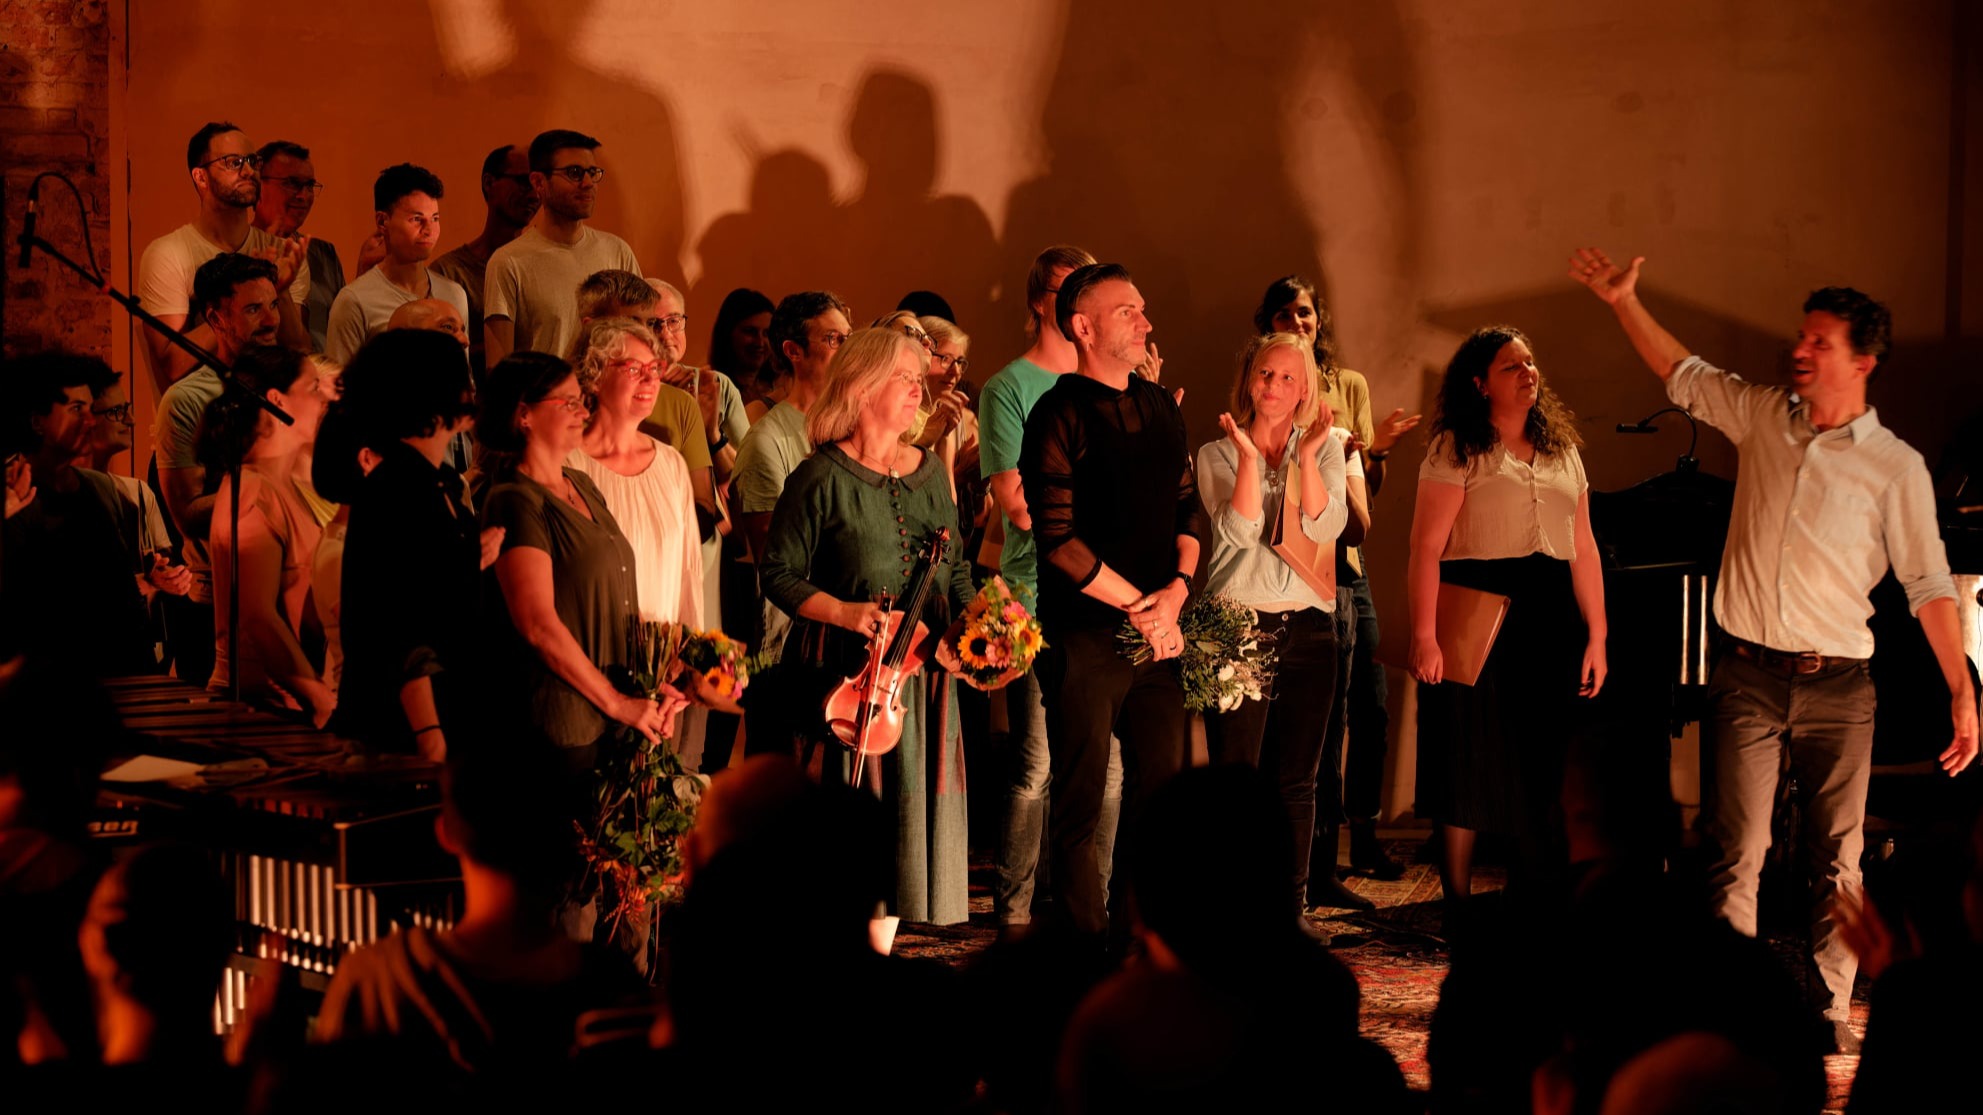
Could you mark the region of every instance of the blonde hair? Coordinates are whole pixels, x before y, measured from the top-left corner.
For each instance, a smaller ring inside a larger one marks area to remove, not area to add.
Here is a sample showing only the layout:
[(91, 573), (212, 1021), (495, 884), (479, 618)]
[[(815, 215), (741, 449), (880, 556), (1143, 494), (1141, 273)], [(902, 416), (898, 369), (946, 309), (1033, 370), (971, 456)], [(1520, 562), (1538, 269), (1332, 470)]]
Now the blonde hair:
[(830, 361), (823, 390), (807, 414), (807, 435), (815, 448), (843, 439), (856, 429), (861, 412), (894, 373), (896, 362), (904, 352), (915, 355), (919, 375), (926, 375), (930, 356), (921, 344), (893, 328), (872, 327), (854, 332)]
[(590, 408), (595, 398), (597, 384), (604, 366), (623, 357), (629, 342), (643, 342), (657, 357), (660, 350), (657, 338), (648, 327), (631, 317), (608, 317), (594, 319), (582, 325), (570, 355), (570, 363), (578, 377), (580, 389)]
[(1276, 332), (1256, 336), (1241, 350), (1237, 375), (1231, 391), (1230, 412), (1236, 424), (1243, 428), (1251, 424), (1256, 414), (1250, 390), (1250, 381), (1267, 355), (1277, 348), (1286, 347), (1299, 353), (1303, 367), (1303, 398), (1293, 414), (1294, 425), (1304, 428), (1315, 421), (1319, 410), (1320, 390), (1320, 375), (1310, 343), (1294, 333)]
[(887, 313), (879, 317), (872, 322), (870, 328), (893, 328), (906, 317), (910, 322), (920, 324), (918, 319), (914, 312), (906, 309), (898, 309)]
[(955, 324), (946, 319), (932, 315), (920, 317), (917, 322), (931, 338), (934, 345), (940, 345), (946, 342), (953, 342), (967, 350), (970, 344), (970, 337)]

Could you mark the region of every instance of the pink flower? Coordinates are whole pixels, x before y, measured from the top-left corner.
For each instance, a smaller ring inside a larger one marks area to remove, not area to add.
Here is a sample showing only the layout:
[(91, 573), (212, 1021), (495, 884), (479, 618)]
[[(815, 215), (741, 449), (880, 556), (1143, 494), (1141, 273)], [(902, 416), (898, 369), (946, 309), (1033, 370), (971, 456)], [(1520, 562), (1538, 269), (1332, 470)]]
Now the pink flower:
[(1029, 617), (1022, 605), (1015, 601), (1005, 606), (1001, 614), (1006, 621), (1016, 623), (1023, 622)]

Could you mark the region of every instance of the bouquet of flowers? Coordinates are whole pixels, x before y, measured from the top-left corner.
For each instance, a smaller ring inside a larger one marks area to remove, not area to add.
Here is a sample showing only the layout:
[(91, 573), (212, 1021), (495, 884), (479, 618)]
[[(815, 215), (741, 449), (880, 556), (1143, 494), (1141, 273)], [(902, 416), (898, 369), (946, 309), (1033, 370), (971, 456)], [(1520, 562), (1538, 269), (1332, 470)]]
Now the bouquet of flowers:
[[(587, 867), (586, 890), (596, 889), (602, 895), (602, 917), (616, 937), (625, 936), (645, 949), (650, 938), (645, 931), (658, 907), (679, 900), (681, 863), (678, 838), (690, 828), (709, 778), (686, 770), (671, 740), (652, 743), (630, 728), (602, 748), (597, 773), (597, 811), (579, 833), (579, 848)], [(679, 624), (637, 621), (629, 633), (628, 664), (614, 680), (623, 691), (656, 700), (662, 687), (686, 671), (693, 671), (712, 694), (731, 699), (748, 685), (745, 646), (720, 631), (696, 631)]]
[[(1272, 684), (1277, 657), (1259, 631), (1257, 612), (1222, 594), (1204, 594), (1193, 599), (1179, 616), (1179, 626), (1184, 642), (1179, 661), (1186, 707), (1193, 711), (1233, 711), (1246, 699), (1264, 699)], [(1141, 632), (1126, 622), (1119, 634), (1125, 656), (1138, 665), (1151, 659), (1155, 653)]]
[(1045, 644), (1040, 624), (1001, 577), (993, 575), (964, 610), (961, 630), (957, 642), (957, 655), (962, 667), (962, 674), (980, 687), (991, 686), (1009, 674), (1026, 670)]

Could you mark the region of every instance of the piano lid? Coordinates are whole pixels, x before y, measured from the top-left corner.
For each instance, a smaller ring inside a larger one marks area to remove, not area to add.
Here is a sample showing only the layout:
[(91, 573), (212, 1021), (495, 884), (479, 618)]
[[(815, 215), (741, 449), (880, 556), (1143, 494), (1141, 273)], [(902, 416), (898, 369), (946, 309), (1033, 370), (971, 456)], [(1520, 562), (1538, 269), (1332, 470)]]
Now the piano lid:
[(1640, 572), (1711, 573), (1718, 570), (1730, 522), (1734, 487), (1731, 481), (1690, 468), (1661, 474), (1618, 492), (1590, 491), (1592, 527), (1606, 570)]

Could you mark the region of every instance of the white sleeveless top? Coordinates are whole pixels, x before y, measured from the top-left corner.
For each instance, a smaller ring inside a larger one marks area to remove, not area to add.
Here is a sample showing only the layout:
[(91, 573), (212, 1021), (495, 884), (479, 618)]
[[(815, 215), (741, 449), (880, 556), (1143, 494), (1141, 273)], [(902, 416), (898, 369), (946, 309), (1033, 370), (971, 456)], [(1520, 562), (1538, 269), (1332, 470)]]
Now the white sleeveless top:
[(582, 449), (573, 451), (565, 463), (592, 478), (634, 552), (638, 608), (642, 619), (683, 623), (701, 629), (702, 552), (691, 483), (685, 460), (677, 450), (649, 436), (641, 435), (656, 450), (647, 468), (633, 476), (621, 475), (586, 455)]

